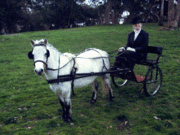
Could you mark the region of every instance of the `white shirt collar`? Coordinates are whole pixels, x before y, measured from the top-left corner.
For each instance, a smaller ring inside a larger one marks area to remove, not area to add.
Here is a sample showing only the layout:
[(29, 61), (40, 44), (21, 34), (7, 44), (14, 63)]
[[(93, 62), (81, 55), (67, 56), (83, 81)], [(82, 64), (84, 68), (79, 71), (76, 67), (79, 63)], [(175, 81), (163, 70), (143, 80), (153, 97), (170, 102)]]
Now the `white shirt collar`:
[(138, 30), (134, 30), (135, 34), (134, 37), (134, 41), (135, 41), (141, 31), (141, 28), (140, 30), (136, 31)]

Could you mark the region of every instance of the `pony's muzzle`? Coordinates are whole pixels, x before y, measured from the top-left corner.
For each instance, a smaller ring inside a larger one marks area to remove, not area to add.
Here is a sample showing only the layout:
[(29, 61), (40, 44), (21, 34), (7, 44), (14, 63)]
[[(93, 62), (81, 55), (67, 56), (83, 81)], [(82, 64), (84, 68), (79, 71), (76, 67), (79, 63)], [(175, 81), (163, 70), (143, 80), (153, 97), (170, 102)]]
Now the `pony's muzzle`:
[(35, 69), (35, 73), (39, 75), (43, 75), (42, 74), (44, 70), (42, 69), (39, 70)]

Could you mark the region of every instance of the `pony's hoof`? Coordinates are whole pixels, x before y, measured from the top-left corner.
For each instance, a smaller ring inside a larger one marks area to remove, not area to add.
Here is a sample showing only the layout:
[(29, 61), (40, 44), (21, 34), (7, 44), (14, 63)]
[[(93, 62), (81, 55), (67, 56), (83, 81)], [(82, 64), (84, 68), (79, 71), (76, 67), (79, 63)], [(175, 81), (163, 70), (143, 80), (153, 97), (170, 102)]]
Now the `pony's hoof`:
[(66, 117), (68, 118), (64, 119), (64, 122), (70, 123), (72, 120), (72, 118), (70, 117)]
[(110, 102), (114, 102), (114, 97), (111, 97), (110, 100)]
[(63, 115), (62, 118), (62, 119), (65, 120), (63, 121), (68, 123), (72, 121), (72, 117), (67, 115)]
[(97, 101), (93, 99), (92, 98), (90, 103), (93, 104)]

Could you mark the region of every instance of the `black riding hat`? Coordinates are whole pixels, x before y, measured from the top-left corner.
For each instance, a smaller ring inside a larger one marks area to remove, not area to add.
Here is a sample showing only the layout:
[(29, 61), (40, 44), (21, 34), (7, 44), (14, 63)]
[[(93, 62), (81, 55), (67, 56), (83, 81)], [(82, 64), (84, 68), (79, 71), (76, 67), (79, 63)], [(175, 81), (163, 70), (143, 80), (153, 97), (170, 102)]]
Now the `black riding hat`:
[(137, 16), (133, 18), (131, 23), (133, 24), (142, 23), (142, 18), (138, 16)]

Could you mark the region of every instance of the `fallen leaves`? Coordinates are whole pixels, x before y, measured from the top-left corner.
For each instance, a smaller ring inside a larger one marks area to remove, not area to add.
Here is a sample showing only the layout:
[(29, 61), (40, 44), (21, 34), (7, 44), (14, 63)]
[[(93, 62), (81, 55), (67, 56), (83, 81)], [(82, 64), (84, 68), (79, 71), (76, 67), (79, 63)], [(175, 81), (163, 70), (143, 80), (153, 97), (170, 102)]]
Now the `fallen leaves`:
[(154, 116), (154, 119), (159, 120), (161, 120), (161, 118), (159, 118), (156, 116)]

